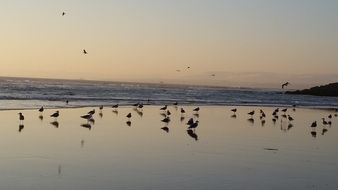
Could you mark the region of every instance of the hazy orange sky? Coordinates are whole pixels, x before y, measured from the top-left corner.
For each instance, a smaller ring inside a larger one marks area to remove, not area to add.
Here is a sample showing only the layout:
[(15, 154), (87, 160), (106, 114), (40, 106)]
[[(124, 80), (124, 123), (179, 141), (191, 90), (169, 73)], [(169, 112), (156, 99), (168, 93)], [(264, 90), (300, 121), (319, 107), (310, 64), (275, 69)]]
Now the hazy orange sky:
[[(272, 87), (286, 80), (294, 83), (294, 87), (338, 81), (338, 1), (330, 0), (285, 0), (281, 1), (261, 0), (235, 0), (231, 1), (211, 0), (133, 0), (60, 0), (56, 1), (46, 0), (13, 0), (0, 2), (0, 30), (0, 76), (39, 77), (56, 78), (156, 82), (223, 85), (228, 86), (247, 86)], [(86, 49), (89, 54), (84, 56), (81, 49)], [(63, 11), (67, 12), (65, 16), (60, 16)], [(191, 67), (190, 71), (185, 70), (187, 66)], [(210, 77), (214, 72), (216, 77)], [(175, 72), (178, 68), (182, 72)]]

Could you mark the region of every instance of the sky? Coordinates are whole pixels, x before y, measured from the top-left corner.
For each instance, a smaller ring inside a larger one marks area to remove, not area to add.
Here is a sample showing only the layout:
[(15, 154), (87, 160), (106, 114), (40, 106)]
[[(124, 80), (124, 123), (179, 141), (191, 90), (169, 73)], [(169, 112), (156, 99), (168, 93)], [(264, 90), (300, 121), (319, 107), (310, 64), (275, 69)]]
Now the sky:
[[(338, 1), (334, 0), (227, 0), (78, 0), (1, 0), (0, 5), (0, 76), (51, 78), (98, 80), (138, 82), (155, 82), (231, 86), (279, 87), (282, 82), (289, 81), (296, 88), (338, 81)], [(82, 49), (87, 49), (88, 55), (82, 54)], [(66, 12), (66, 16), (61, 16), (62, 11)]]

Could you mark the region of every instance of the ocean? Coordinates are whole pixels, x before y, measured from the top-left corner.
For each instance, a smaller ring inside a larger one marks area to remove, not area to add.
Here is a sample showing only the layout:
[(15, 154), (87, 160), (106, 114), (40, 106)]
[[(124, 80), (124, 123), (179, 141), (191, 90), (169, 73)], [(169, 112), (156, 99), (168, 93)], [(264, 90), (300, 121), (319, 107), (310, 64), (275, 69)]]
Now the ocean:
[[(170, 104), (177, 102), (182, 105), (223, 105), (260, 106), (281, 106), (285, 107), (295, 105), (302, 107), (329, 108), (338, 108), (338, 97), (321, 97), (301, 95), (294, 95), (284, 94), (282, 90), (270, 89), (238, 88), (179, 85), (159, 84), (145, 84), (133, 83), (71, 80), (38, 79), (16, 78), (10, 78), (4, 77), (0, 79), (0, 110), (17, 109), (33, 109), (42, 106), (51, 108), (97, 106), (101, 105), (108, 106), (115, 104), (126, 105), (130, 105), (138, 102), (143, 104), (158, 105)], [(68, 104), (65, 103), (68, 99)]]

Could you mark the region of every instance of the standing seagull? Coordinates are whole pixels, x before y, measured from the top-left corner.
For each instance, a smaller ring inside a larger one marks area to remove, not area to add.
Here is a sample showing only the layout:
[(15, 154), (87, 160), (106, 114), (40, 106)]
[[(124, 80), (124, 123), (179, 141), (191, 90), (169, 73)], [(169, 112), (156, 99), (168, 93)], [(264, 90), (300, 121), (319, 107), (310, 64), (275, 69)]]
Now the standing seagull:
[(189, 129), (194, 129), (195, 130), (198, 126), (199, 121), (196, 121), (187, 128)]
[(235, 108), (230, 110), (235, 114), (237, 111), (237, 109)]
[(65, 16), (66, 13), (64, 12), (62, 12), (62, 16)]
[(287, 86), (291, 84), (289, 82), (285, 82), (287, 83), (282, 84), (282, 89), (285, 89), (283, 88)]
[(160, 110), (167, 110), (167, 105), (163, 106), (165, 107), (160, 108)]
[(248, 114), (252, 117), (255, 113), (254, 109), (253, 111), (249, 112)]
[(21, 124), (23, 123), (24, 117), (22, 113), (21, 112), (17, 114), (19, 114), (20, 125)]
[(311, 125), (312, 129), (313, 128), (317, 127), (317, 122), (315, 120)]
[(131, 113), (127, 114), (126, 116), (130, 121), (131, 116), (132, 117)]
[(59, 111), (57, 111), (51, 115), (50, 116), (50, 117), (54, 117), (55, 119), (56, 120), (59, 116)]
[(84, 48), (83, 50), (83, 54), (86, 54), (84, 55), (88, 54), (86, 50)]
[(198, 107), (194, 109), (192, 110), (196, 112), (197, 112), (201, 109)]
[(41, 114), (44, 110), (44, 107), (43, 106), (38, 110)]

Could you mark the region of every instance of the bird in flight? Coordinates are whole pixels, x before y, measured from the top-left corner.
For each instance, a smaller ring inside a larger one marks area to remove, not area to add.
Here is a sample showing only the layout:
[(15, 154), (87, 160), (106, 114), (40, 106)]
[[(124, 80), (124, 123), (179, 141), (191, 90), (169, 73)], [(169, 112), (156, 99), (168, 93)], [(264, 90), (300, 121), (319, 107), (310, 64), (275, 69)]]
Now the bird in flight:
[(62, 12), (62, 16), (65, 16), (66, 13), (64, 12)]
[(83, 54), (88, 54), (86, 50), (84, 48), (83, 50)]
[(287, 83), (282, 84), (282, 89), (285, 89), (283, 88), (287, 86), (291, 84), (289, 82), (285, 82)]

